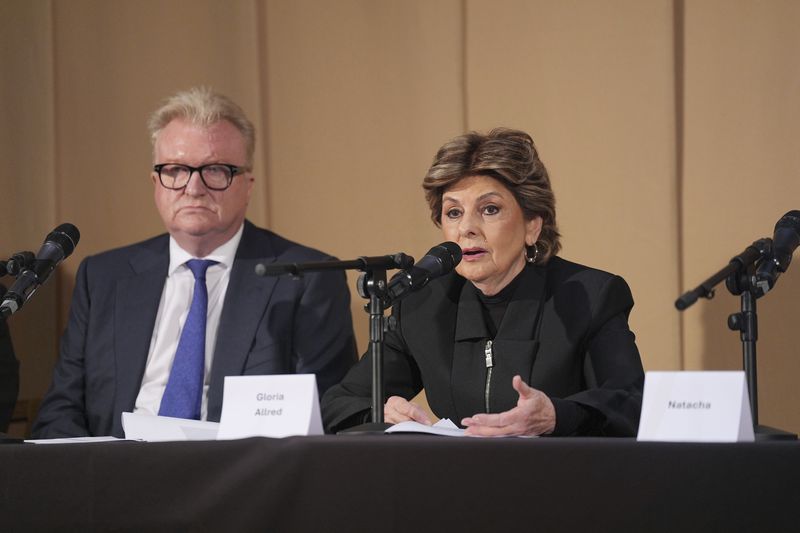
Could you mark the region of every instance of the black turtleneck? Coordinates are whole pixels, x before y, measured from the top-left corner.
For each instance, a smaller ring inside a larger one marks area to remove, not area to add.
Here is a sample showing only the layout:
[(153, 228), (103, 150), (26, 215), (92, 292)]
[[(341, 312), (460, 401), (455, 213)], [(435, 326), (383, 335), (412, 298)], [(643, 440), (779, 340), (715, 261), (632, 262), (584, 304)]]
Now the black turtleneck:
[(489, 296), (484, 295), (479, 289), (477, 292), (482, 306), (483, 318), (492, 339), (496, 336), (506, 310), (522, 277), (523, 270), (495, 295)]

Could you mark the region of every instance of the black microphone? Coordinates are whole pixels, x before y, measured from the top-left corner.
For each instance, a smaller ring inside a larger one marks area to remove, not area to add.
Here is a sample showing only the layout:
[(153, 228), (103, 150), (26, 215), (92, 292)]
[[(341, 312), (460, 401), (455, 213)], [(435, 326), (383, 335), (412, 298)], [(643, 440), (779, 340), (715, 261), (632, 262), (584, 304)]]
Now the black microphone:
[(449, 273), (458, 265), (462, 258), (462, 249), (455, 243), (446, 241), (430, 249), (427, 254), (410, 268), (394, 275), (388, 283), (387, 292), (389, 300), (393, 302), (412, 292), (424, 287), (431, 280)]
[(780, 274), (786, 272), (791, 262), (793, 253), (800, 243), (800, 211), (794, 210), (788, 212), (777, 222), (775, 227), (771, 252), (762, 262), (756, 270), (755, 283), (761, 290), (763, 295), (773, 288)]
[(7, 317), (19, 310), (42, 284), (49, 278), (56, 266), (73, 252), (80, 238), (80, 232), (73, 224), (65, 223), (60, 225), (48, 234), (32, 265), (19, 274), (16, 281), (9, 289), (0, 305), (0, 316)]
[(25, 270), (31, 267), (35, 259), (35, 255), (32, 252), (26, 251), (14, 253), (7, 261), (0, 261), (0, 277), (8, 274), (16, 277)]

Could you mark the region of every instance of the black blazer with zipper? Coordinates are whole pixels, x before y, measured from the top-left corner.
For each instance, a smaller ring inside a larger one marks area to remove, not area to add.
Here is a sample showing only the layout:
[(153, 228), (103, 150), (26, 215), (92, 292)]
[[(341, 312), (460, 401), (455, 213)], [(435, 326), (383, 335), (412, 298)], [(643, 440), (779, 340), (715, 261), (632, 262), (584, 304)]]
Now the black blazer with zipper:
[[(635, 339), (627, 324), (633, 301), (629, 287), (621, 277), (554, 257), (545, 265), (526, 265), (494, 338), (490, 339), (476, 287), (455, 273), (440, 278), (394, 305), (397, 328), (385, 336), (384, 367), (386, 397), (397, 395), (410, 400), (424, 387), (430, 407), (437, 416), (459, 423), (462, 418), (487, 411), (495, 413), (513, 409), (519, 397), (510, 384), (517, 373), (525, 382), (549, 395), (556, 409), (556, 435), (589, 435), (634, 436), (638, 428), (643, 384), (643, 370)], [(371, 401), (371, 362), (364, 356), (339, 384), (328, 391), (322, 401), (323, 422), (329, 433), (368, 420)], [(487, 371), (485, 353), (487, 341), (492, 340), (493, 364), (487, 401)]]

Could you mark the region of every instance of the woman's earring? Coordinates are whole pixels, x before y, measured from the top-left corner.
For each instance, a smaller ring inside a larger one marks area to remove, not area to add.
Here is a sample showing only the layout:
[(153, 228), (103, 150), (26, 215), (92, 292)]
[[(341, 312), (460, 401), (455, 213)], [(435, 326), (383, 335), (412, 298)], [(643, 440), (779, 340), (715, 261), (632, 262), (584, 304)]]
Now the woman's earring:
[(534, 264), (538, 258), (539, 252), (538, 247), (536, 243), (534, 243), (532, 247), (534, 249), (534, 253), (533, 257), (530, 257), (529, 252), (530, 248), (528, 247), (525, 248), (525, 258), (526, 262), (530, 264)]

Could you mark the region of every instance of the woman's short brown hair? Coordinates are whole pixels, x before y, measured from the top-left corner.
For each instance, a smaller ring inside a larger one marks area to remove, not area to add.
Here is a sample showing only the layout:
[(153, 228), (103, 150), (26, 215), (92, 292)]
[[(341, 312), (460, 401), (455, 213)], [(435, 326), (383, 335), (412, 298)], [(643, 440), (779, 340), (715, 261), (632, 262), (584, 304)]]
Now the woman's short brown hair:
[(532, 138), (526, 132), (505, 128), (496, 128), (485, 134), (471, 132), (454, 138), (439, 149), (423, 181), (426, 198), (430, 206), (432, 219), (437, 226), (441, 226), (442, 208), (442, 195), (446, 190), (461, 179), (472, 176), (488, 176), (496, 179), (505, 185), (515, 197), (522, 210), (525, 220), (531, 220), (539, 215), (543, 219), (542, 229), (537, 242), (538, 254), (537, 263), (544, 263), (560, 251), (560, 235), (556, 226), (555, 200), (546, 168), (540, 159)]

